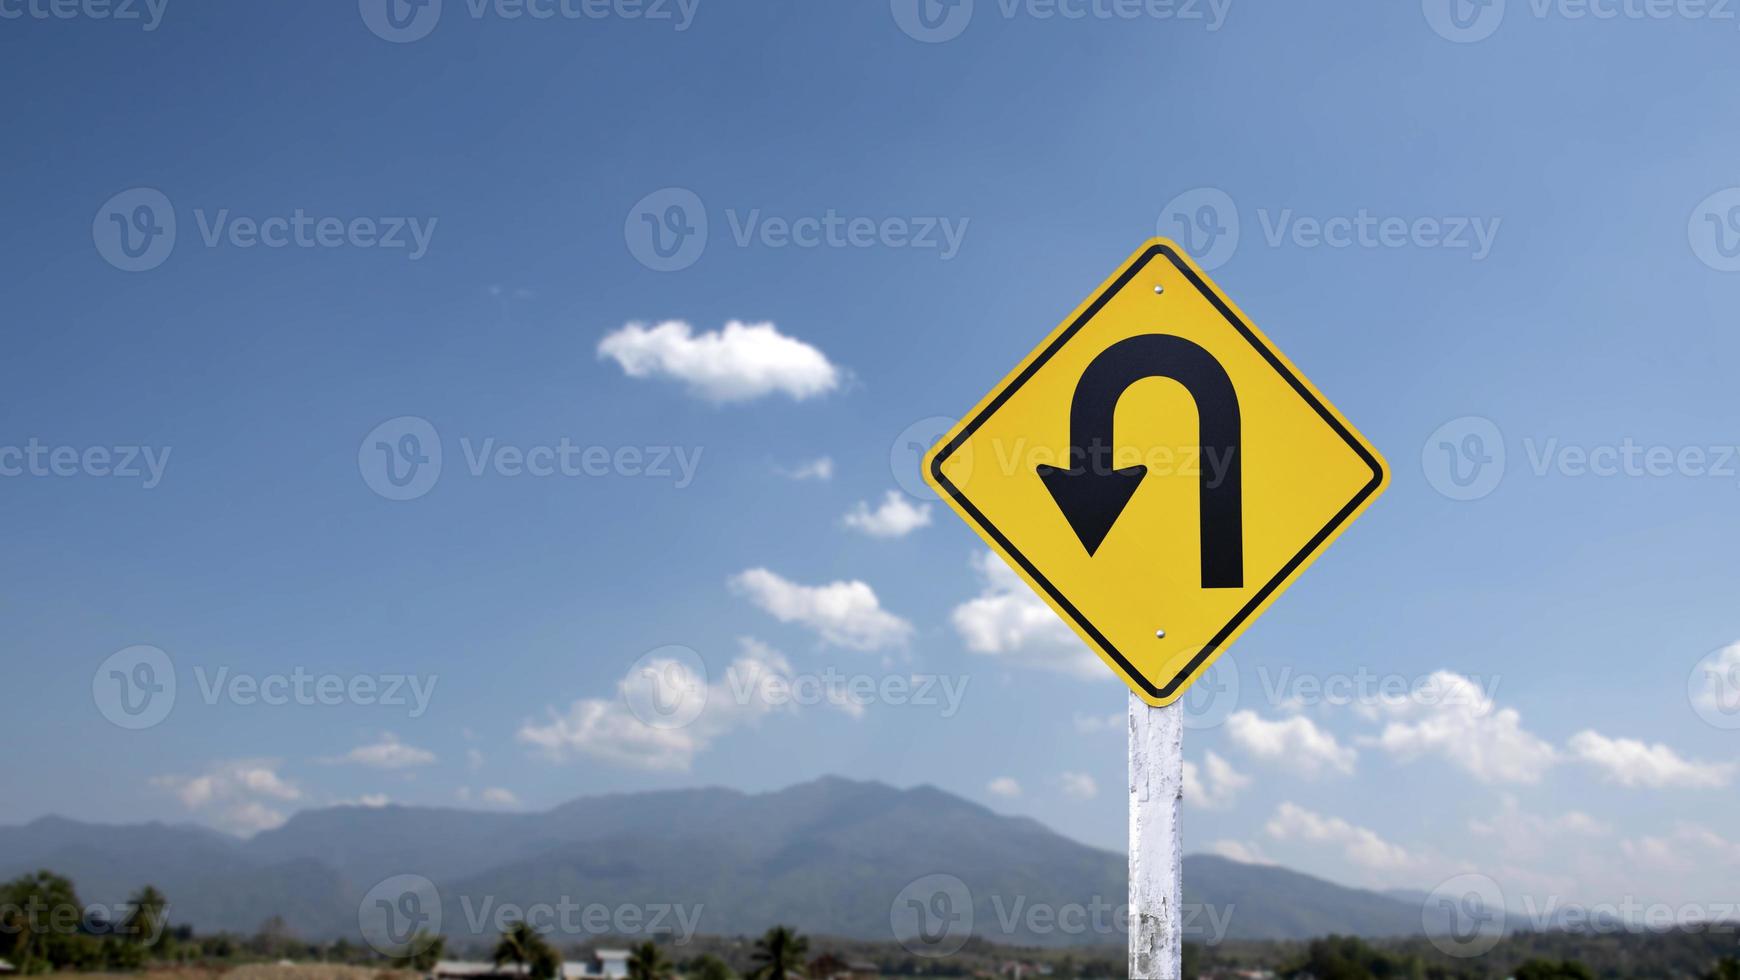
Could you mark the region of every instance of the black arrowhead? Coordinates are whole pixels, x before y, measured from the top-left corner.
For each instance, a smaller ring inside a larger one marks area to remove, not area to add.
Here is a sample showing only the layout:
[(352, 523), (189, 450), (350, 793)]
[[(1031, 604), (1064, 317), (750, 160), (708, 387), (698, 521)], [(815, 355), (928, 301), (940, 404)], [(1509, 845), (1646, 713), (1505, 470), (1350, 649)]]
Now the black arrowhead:
[(1139, 465), (1121, 469), (1104, 470), (1087, 467), (1068, 470), (1041, 464), (1036, 471), (1090, 556), (1095, 553), (1125, 508), (1146, 474), (1146, 467)]

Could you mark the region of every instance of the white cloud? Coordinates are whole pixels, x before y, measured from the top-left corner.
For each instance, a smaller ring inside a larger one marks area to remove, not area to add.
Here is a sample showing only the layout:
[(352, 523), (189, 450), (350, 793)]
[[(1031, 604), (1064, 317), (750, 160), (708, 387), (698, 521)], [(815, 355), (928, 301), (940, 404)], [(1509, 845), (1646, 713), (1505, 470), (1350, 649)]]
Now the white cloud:
[(376, 742), (356, 747), (341, 757), (325, 760), (330, 763), (343, 763), (360, 765), (380, 769), (400, 769), (431, 764), (437, 760), (432, 752), (403, 743), (394, 733), (386, 732)]
[(824, 456), (813, 460), (802, 462), (792, 467), (786, 468), (776, 467), (776, 473), (788, 479), (799, 481), (830, 481), (834, 474), (834, 462), (831, 457)]
[[(689, 771), (695, 756), (731, 730), (758, 724), (764, 716), (792, 705), (785, 693), (793, 673), (789, 662), (781, 653), (753, 639), (743, 638), (740, 653), (720, 681), (710, 684), (679, 659), (660, 659), (645, 663), (618, 682), (618, 698), (575, 700), (565, 713), (550, 712), (547, 724), (524, 723), (518, 731), (517, 738), (558, 763), (578, 754), (625, 767), (653, 771)], [(659, 724), (648, 724), (629, 705), (663, 705)]]
[(1097, 782), (1088, 774), (1079, 772), (1067, 771), (1061, 774), (1060, 779), (1064, 794), (1073, 798), (1082, 799), (1094, 799), (1098, 794)]
[(1378, 716), (1390, 719), (1378, 736), (1360, 740), (1362, 744), (1376, 746), (1405, 761), (1434, 754), (1485, 783), (1534, 783), (1558, 758), (1553, 746), (1521, 727), (1519, 714), (1513, 708), (1499, 709), (1480, 687), (1468, 678), (1445, 670), (1433, 673), (1427, 684), (1406, 697), (1381, 699), (1373, 705)]
[(1077, 732), (1083, 734), (1096, 734), (1115, 731), (1121, 733), (1127, 731), (1128, 713), (1118, 712), (1104, 715), (1085, 715), (1078, 713), (1073, 716), (1073, 724)]
[(456, 798), (462, 802), (471, 802), (475, 800), (485, 804), (504, 807), (517, 807), (521, 804), (517, 796), (508, 789), (497, 787), (488, 787), (476, 793), (468, 786), (461, 786), (456, 791)]
[(1212, 751), (1206, 751), (1203, 766), (1199, 768), (1195, 763), (1188, 761), (1183, 762), (1184, 799), (1187, 804), (1208, 809), (1221, 809), (1230, 805), (1236, 795), (1251, 784), (1251, 778), (1238, 772), (1223, 758)]
[(993, 779), (987, 786), (987, 791), (996, 796), (1007, 798), (1020, 797), (1022, 789), (1018, 781), (1011, 777), (1004, 776)]
[(731, 320), (723, 330), (696, 334), (686, 322), (668, 321), (649, 328), (633, 322), (601, 339), (598, 356), (615, 360), (630, 378), (667, 378), (683, 381), (694, 396), (718, 403), (742, 402), (779, 392), (799, 401), (830, 392), (841, 385), (843, 373), (817, 348), (780, 333), (772, 323), (746, 324)]
[(468, 748), (466, 753), (468, 769), (475, 771), (481, 769), (485, 762), (485, 756), (481, 751), (475, 748)]
[(230, 828), (244, 835), (248, 835), (277, 828), (286, 822), (287, 816), (284, 812), (257, 801), (248, 801), (231, 807), (223, 814), (223, 822)]
[(1304, 776), (1313, 778), (1328, 770), (1347, 775), (1353, 774), (1357, 753), (1353, 748), (1341, 745), (1333, 735), (1321, 729), (1307, 717), (1298, 715), (1274, 721), (1266, 721), (1250, 710), (1240, 710), (1229, 715), (1225, 723), (1227, 734), (1236, 745), (1254, 757), (1282, 764)]
[(801, 624), (817, 632), (825, 642), (859, 650), (875, 650), (904, 644), (912, 633), (912, 626), (905, 620), (882, 609), (873, 588), (860, 581), (838, 581), (819, 586), (805, 586), (789, 581), (763, 567), (742, 572), (730, 580), (731, 586), (781, 622)]
[(1372, 871), (1396, 871), (1415, 866), (1418, 862), (1401, 847), (1385, 840), (1370, 829), (1353, 825), (1339, 818), (1324, 816), (1289, 802), (1283, 802), (1264, 828), (1269, 836), (1277, 840), (1295, 840), (1340, 847), (1345, 860)]
[(335, 802), (334, 806), (353, 806), (369, 808), (381, 808), (389, 805), (391, 801), (388, 795), (384, 793), (375, 793), (373, 794), (364, 794), (358, 798), (339, 800)]
[(1740, 866), (1740, 845), (1704, 827), (1683, 821), (1676, 824), (1671, 833), (1621, 842), (1621, 851), (1629, 861), (1666, 871), (1689, 873)]
[(1248, 864), (1269, 865), (1275, 863), (1266, 857), (1259, 845), (1254, 842), (1247, 842), (1227, 839), (1213, 841), (1207, 848), (1210, 853), (1235, 861)]
[(1594, 838), (1609, 835), (1612, 829), (1582, 811), (1571, 810), (1548, 817), (1524, 812), (1515, 797), (1506, 794), (1502, 798), (1499, 809), (1486, 817), (1470, 819), (1469, 829), (1475, 836), (1496, 840), (1500, 852), (1508, 858), (1521, 861), (1533, 861), (1539, 859), (1552, 847), (1573, 838)]
[(1568, 743), (1568, 749), (1575, 758), (1600, 770), (1608, 781), (1629, 788), (1715, 788), (1728, 785), (1735, 771), (1734, 764), (1686, 760), (1664, 744), (1647, 744), (1638, 740), (1606, 737), (1590, 729), (1574, 734)]
[(931, 524), (931, 505), (927, 503), (915, 505), (899, 490), (889, 490), (882, 503), (873, 510), (863, 501), (844, 517), (844, 525), (874, 537), (902, 537), (921, 527)]
[(987, 550), (974, 556), (973, 565), (982, 582), (981, 595), (954, 608), (952, 622), (969, 652), (1002, 657), (1012, 662), (1064, 672), (1083, 678), (1100, 680), (1113, 676), (1062, 620), (1037, 596), (1015, 572), (993, 552)]
[(269, 759), (244, 759), (215, 763), (202, 775), (192, 777), (173, 775), (154, 777), (151, 784), (172, 791), (189, 811), (212, 811), (214, 822), (241, 833), (252, 833), (282, 825), (286, 815), (265, 801), (293, 802), (302, 799), (302, 790), (277, 774), (278, 761)]

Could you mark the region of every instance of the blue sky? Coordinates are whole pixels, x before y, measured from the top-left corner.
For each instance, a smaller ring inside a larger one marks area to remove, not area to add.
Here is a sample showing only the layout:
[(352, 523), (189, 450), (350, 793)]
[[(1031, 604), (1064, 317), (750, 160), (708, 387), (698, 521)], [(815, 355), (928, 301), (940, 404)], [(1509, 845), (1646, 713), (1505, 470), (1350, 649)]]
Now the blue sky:
[[(1108, 848), (1124, 841), (1122, 688), (1003, 580), (968, 529), (916, 491), (913, 439), (963, 412), (1144, 239), (1204, 214), (1239, 237), (1192, 240), (1219, 283), (1389, 458), (1390, 491), (1233, 649), (1238, 688), (1186, 741), (1202, 790), (1187, 812), (1187, 843), (1366, 885), (1424, 887), (1473, 868), (1522, 893), (1586, 900), (1714, 901), (1735, 869), (1736, 684), (1736, 403), (1740, 142), (1726, 123), (1737, 83), (1732, 16), (1502, 0), (1454, 21), (1443, 4), (1072, 5), (1067, 19), (1039, 3), (983, 0), (920, 20), (912, 2), (742, 4), (545, 6), (549, 19), (464, 0), (416, 11), (354, 4), (168, 4), (130, 21), (0, 2), (0, 77), (10, 92), (0, 256), (6, 270), (0, 589), (10, 742), (0, 822), (56, 813), (99, 821), (191, 820), (245, 833), (335, 801), (539, 808), (591, 792), (718, 784), (760, 791), (825, 774), (940, 786)], [(734, 661), (767, 677), (945, 678), (959, 703), (780, 704), (729, 686)], [(716, 694), (686, 726), (643, 725), (645, 666), (691, 678), (698, 658)], [(119, 726), (110, 674), (155, 678), (161, 649), (177, 683), (166, 717), (138, 730)], [(1462, 697), (1315, 704), (1312, 682), (1433, 678)], [(205, 692), (221, 682), (344, 684), (339, 703)], [(385, 470), (435, 445), (441, 472), (400, 488)], [(571, 475), (521, 472), (567, 446)]]

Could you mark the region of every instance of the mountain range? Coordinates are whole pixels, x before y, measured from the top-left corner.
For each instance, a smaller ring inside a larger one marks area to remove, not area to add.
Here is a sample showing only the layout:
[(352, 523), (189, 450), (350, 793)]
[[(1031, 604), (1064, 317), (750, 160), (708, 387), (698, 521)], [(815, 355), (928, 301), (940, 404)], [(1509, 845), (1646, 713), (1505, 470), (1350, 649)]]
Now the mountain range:
[[(492, 935), (502, 906), (590, 906), (686, 909), (699, 934), (752, 935), (777, 922), (811, 934), (888, 940), (910, 899), (934, 904), (939, 886), (961, 898), (938, 911), (963, 911), (970, 900), (973, 933), (996, 942), (1037, 945), (1122, 944), (1123, 935), (1102, 925), (1126, 895), (1126, 857), (1069, 840), (1028, 818), (1007, 816), (929, 786), (902, 790), (878, 783), (827, 778), (757, 795), (716, 788), (583, 797), (541, 813), (513, 813), (402, 806), (345, 806), (300, 812), (281, 826), (245, 840), (187, 824), (96, 825), (55, 817), (0, 829), (0, 876), (47, 868), (72, 878), (86, 902), (117, 903), (148, 882), (168, 894), (172, 921), (206, 931), (252, 932), (274, 915), (305, 939), (357, 936), (363, 898), (397, 875), (426, 878), (440, 897), (441, 931), (456, 937)], [(1280, 868), (1197, 854), (1185, 859), (1185, 905), (1197, 905), (1193, 938), (1284, 939), (1331, 933), (1390, 936), (1422, 932), (1421, 901), (1350, 888)], [(563, 938), (582, 939), (600, 927), (590, 920)]]

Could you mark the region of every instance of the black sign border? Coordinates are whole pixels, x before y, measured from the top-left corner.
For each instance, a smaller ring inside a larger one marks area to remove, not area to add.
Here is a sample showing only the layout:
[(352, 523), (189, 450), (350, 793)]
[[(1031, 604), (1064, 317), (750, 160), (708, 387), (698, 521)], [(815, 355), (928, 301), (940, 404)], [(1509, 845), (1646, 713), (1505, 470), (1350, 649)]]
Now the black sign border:
[[(1384, 465), (1236, 314), (1171, 247), (1156, 243), (1117, 278), (1036, 358), (1002, 390), (931, 460), (931, 476), (973, 519), (1124, 671), (1125, 676), (1151, 697), (1164, 700), (1197, 675), (1200, 668), (1293, 572), (1316, 552), (1384, 484)], [(1004, 533), (989, 521), (943, 473), (943, 464), (1018, 390), (1066, 344), (1116, 295), (1158, 255), (1167, 259), (1264, 358), (1371, 469), (1373, 478), (1266, 583), (1181, 671), (1162, 687), (1155, 687), (1012, 543)]]

